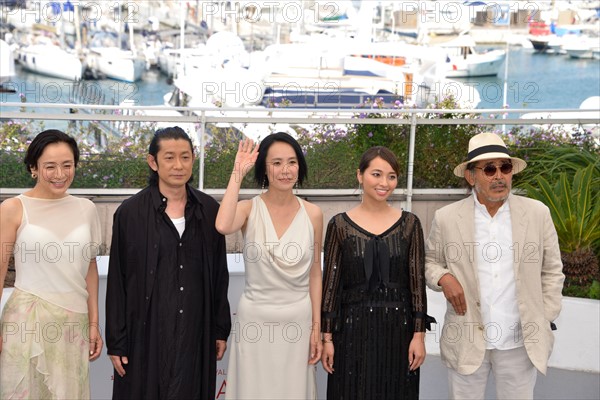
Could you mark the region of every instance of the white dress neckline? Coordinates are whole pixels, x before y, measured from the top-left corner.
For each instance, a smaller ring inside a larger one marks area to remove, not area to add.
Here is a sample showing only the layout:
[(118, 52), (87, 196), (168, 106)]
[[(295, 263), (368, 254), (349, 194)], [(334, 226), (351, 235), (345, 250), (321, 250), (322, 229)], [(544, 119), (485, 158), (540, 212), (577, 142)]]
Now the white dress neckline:
[(291, 228), (297, 221), (300, 215), (302, 210), (304, 209), (304, 205), (301, 199), (296, 196), (294, 196), (298, 202), (300, 206), (291, 222), (286, 228), (280, 237), (277, 234), (272, 218), (265, 201), (263, 200), (261, 196), (258, 196), (265, 210), (268, 217), (269, 226), (270, 234), (273, 236), (269, 239), (275, 238), (278, 241), (280, 241), (290, 232)]

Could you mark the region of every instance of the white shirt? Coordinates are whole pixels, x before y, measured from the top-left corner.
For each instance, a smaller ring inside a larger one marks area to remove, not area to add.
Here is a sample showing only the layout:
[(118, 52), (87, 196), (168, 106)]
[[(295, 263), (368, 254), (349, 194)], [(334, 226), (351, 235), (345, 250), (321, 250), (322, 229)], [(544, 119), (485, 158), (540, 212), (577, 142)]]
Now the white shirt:
[(185, 215), (184, 217), (178, 218), (171, 218), (171, 220), (179, 234), (180, 238), (181, 238), (185, 229)]
[(476, 264), (478, 272), (480, 295), (480, 309), (484, 326), (483, 334), (487, 344), (486, 349), (495, 349), (506, 350), (524, 346), (520, 324), (520, 319), (516, 295), (516, 281), (514, 273), (514, 247), (512, 239), (512, 226), (509, 205), (506, 200), (492, 218), (484, 205), (479, 202), (474, 193), (475, 211)]

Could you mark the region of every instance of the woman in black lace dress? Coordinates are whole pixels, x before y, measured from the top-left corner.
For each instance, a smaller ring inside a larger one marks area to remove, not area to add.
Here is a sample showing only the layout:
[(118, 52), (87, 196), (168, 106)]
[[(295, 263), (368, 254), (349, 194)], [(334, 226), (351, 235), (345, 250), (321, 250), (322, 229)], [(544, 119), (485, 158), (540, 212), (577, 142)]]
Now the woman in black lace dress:
[(431, 320), (427, 315), (424, 270), (424, 245), (422, 229), (418, 218), (413, 214), (389, 206), (387, 200), (397, 185), (399, 167), (396, 157), (389, 149), (379, 146), (367, 150), (362, 156), (357, 174), (359, 183), (363, 188), (362, 202), (350, 211), (334, 216), (328, 224), (324, 248), (325, 268), (323, 285), (322, 324), (324, 343), (322, 362), (328, 376), (327, 399), (417, 399), (419, 395), (419, 368), (425, 358), (425, 329)]

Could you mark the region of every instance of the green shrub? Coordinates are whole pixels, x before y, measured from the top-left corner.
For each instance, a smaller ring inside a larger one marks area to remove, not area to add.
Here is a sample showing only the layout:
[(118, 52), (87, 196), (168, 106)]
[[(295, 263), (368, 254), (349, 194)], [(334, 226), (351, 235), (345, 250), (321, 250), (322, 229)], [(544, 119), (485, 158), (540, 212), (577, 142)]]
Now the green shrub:
[(596, 279), (590, 286), (586, 297), (590, 298), (591, 299), (595, 299), (600, 300), (600, 282)]
[(586, 298), (600, 300), (600, 282), (596, 279), (592, 284), (579, 286), (580, 285), (566, 286), (563, 290), (563, 295), (565, 296), (582, 298)]
[(312, 132), (305, 130), (300, 130), (298, 140), (304, 152), (308, 167), (308, 177), (303, 187), (326, 189), (339, 188), (352, 188), (357, 187), (356, 172), (359, 160), (359, 156), (353, 148), (353, 144), (348, 138), (347, 129), (331, 124), (318, 125)]
[[(356, 124), (338, 125), (328, 123), (316, 124), (310, 128), (297, 129), (299, 142), (304, 150), (309, 168), (309, 175), (303, 188), (355, 188), (358, 163), (361, 154), (369, 147), (382, 144), (393, 150), (398, 157), (402, 171), (399, 186), (406, 186), (410, 126), (408, 114), (401, 113), (402, 106), (400, 102), (385, 104), (380, 97), (365, 103), (355, 110)], [(145, 186), (148, 172), (145, 156), (154, 126), (129, 124), (125, 128), (130, 134), (106, 139), (105, 147), (101, 149), (88, 143), (97, 143), (100, 136), (93, 124), (78, 124), (68, 127), (67, 133), (78, 139), (82, 155), (74, 187), (105, 188), (137, 188)], [(485, 130), (491, 130), (489, 126), (477, 125), (477, 115), (467, 113), (463, 114), (426, 111), (419, 118), (472, 119), (474, 124), (462, 125), (433, 125), (419, 124), (416, 129), (413, 184), (415, 188), (460, 188), (463, 182), (453, 174), (453, 167), (464, 160), (470, 137)], [(598, 158), (598, 147), (585, 135), (576, 136), (557, 129), (550, 131), (517, 127), (504, 136), (511, 151), (529, 162), (528, 169), (514, 177), (516, 186), (542, 171), (553, 170), (545, 163), (559, 158), (553, 152), (568, 147), (576, 149), (587, 158)], [(30, 187), (32, 182), (22, 163), (23, 156), (31, 137), (43, 129), (43, 125), (9, 121), (0, 125), (0, 187), (21, 188)], [(204, 183), (205, 188), (226, 188), (241, 133), (233, 128), (218, 128), (208, 124), (207, 131), (212, 140), (205, 146)], [(447, 110), (460, 108), (453, 98), (449, 97), (430, 105), (429, 109)], [(385, 124), (360, 124), (366, 119), (395, 118), (399, 123)], [(248, 174), (242, 187), (253, 189), (252, 174)], [(365, 113), (366, 109), (383, 110), (375, 113)], [(566, 164), (562, 162), (555, 170), (561, 171)]]

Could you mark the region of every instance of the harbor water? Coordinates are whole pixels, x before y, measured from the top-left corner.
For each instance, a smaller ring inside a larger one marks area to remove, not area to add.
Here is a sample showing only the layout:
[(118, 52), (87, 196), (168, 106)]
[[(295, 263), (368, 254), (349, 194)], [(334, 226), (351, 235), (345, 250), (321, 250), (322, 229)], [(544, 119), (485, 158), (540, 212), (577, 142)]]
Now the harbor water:
[[(508, 58), (507, 103), (509, 109), (537, 109), (548, 108), (577, 109), (586, 98), (600, 95), (600, 61), (592, 59), (572, 59), (565, 55), (537, 53), (533, 50), (520, 47), (511, 47)], [(108, 79), (100, 80), (75, 82), (40, 75), (26, 71), (17, 65), (16, 70), (17, 75), (3, 85), (16, 91), (13, 93), (0, 93), (0, 100), (4, 102), (55, 103), (119, 104), (125, 101), (133, 105), (163, 105), (164, 96), (174, 88), (158, 70), (145, 71), (141, 81), (134, 83), (126, 83)], [(456, 79), (464, 84), (467, 91), (477, 91), (481, 100), (477, 108), (482, 109), (502, 108), (504, 100), (504, 67), (498, 76), (475, 78), (460, 78)], [(68, 113), (68, 110), (55, 110), (45, 109), (44, 112), (61, 113)], [(473, 93), (455, 92), (462, 98)], [(15, 111), (3, 105), (3, 111)]]
[[(571, 58), (566, 55), (541, 53), (520, 47), (511, 47), (508, 56), (507, 103), (509, 109), (548, 109), (552, 108), (565, 109), (577, 109), (586, 98), (600, 95), (600, 60), (590, 59), (577, 59)], [(457, 79), (469, 86), (476, 86), (480, 95), (481, 101), (477, 108), (486, 109), (503, 108), (504, 67), (500, 74), (495, 77), (471, 78)]]

